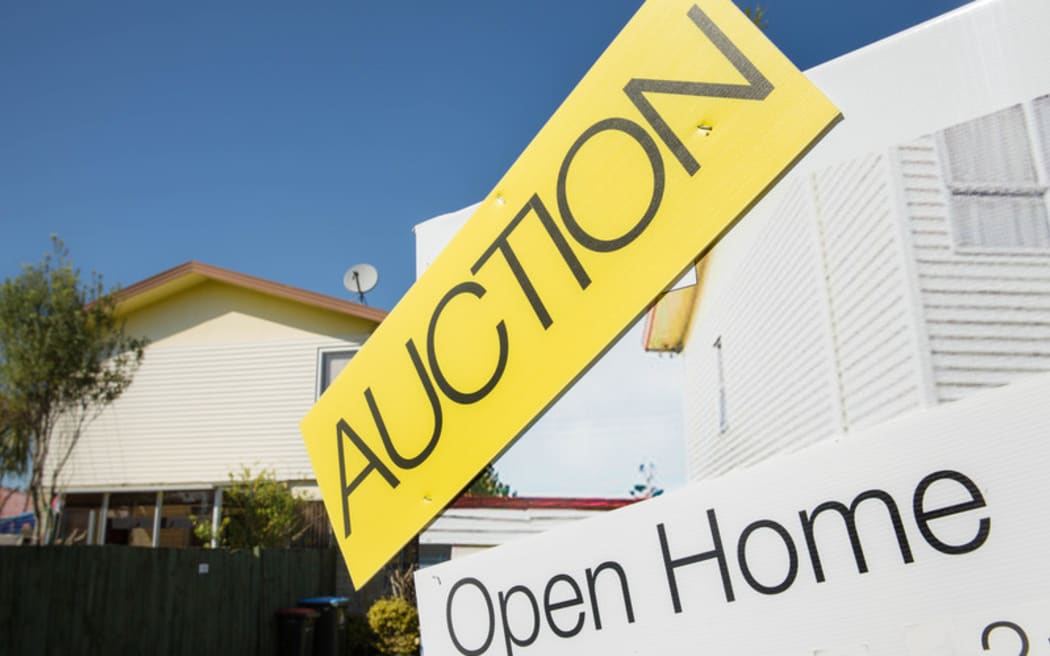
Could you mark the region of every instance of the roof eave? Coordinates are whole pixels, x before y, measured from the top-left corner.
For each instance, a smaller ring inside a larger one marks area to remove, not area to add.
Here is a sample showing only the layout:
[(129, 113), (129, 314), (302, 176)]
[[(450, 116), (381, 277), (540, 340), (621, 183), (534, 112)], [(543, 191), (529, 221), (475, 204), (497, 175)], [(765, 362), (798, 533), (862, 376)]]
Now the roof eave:
[(191, 260), (122, 289), (117, 294), (117, 311), (120, 315), (129, 313), (208, 280), (213, 280), (291, 301), (352, 316), (379, 324), (388, 315), (386, 311), (345, 300), (196, 261)]

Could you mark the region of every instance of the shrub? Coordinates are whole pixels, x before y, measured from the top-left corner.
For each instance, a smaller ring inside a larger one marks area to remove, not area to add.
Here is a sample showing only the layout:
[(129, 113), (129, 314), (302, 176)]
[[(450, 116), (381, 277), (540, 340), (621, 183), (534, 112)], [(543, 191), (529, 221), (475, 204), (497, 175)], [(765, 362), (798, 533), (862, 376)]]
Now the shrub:
[(353, 615), (347, 618), (346, 633), (346, 653), (350, 656), (381, 656), (376, 647), (377, 637), (364, 617)]
[(419, 641), (419, 623), (418, 612), (412, 604), (402, 597), (389, 597), (377, 600), (368, 611), (367, 616), (369, 625), (377, 636), (377, 647), (381, 653), (390, 656), (398, 656), (418, 653)]
[(195, 535), (206, 545), (213, 537), (217, 537), (221, 546), (232, 548), (286, 548), (306, 530), (303, 514), (306, 501), (293, 493), (285, 483), (277, 481), (273, 472), (265, 469), (255, 476), (248, 467), (244, 467), (239, 475), (230, 474), (230, 486), (223, 491), (223, 516), (218, 536), (213, 536), (211, 521), (206, 518), (193, 517)]

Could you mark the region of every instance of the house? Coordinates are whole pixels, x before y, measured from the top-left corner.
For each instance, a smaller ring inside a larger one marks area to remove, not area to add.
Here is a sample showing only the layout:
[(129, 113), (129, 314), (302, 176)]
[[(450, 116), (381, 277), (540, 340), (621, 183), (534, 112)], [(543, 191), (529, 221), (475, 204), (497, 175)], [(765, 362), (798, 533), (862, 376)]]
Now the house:
[(0, 546), (21, 544), (23, 530), (31, 530), (35, 520), (29, 506), (28, 496), (23, 492), (8, 488), (0, 487)]
[(651, 314), (650, 348), (681, 353), (685, 369), (687, 457), (690, 480), (706, 479), (812, 443), (955, 400), (1050, 369), (1050, 68), (1050, 47), (1040, 26), (1050, 25), (1050, 5), (1040, 0), (1000, 0), (976, 3), (810, 70), (807, 74), (840, 106), (846, 119), (699, 264), (697, 289), (676, 295)]
[(0, 487), (0, 518), (7, 518), (21, 514), (29, 510), (30, 506), (28, 495), (24, 492), (15, 489)]
[(118, 296), (117, 313), (125, 320), (127, 333), (150, 339), (143, 361), (127, 391), (85, 428), (61, 474), (62, 535), (93, 543), (178, 546), (194, 544), (190, 516), (220, 518), (223, 485), (245, 466), (256, 472), (264, 468), (314, 499), (319, 499), (312, 469), (299, 430), (299, 421), (386, 315), (384, 311), (191, 260), (126, 288)]

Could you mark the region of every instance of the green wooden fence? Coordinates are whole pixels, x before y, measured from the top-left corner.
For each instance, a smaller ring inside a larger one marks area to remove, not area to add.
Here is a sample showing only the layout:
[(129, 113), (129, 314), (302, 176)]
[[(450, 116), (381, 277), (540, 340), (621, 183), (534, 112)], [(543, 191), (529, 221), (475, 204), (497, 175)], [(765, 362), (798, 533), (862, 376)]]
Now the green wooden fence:
[(275, 609), (292, 606), (300, 597), (332, 594), (337, 554), (330, 549), (302, 549), (247, 551), (192, 549), (151, 549), (120, 546), (0, 547), (0, 655), (14, 654), (53, 655), (169, 654), (272, 655), (276, 653)]

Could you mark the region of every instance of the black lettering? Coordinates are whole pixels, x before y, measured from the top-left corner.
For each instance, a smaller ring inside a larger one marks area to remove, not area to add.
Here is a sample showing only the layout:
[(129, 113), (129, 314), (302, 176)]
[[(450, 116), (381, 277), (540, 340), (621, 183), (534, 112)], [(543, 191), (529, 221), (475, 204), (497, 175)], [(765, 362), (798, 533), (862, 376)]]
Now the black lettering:
[[(507, 652), (508, 656), (512, 655), (512, 644), (519, 646), (527, 646), (531, 644), (537, 639), (540, 628), (540, 620), (537, 602), (529, 589), (518, 584), (509, 589), (506, 593), (499, 593), (500, 610)], [(513, 594), (522, 594), (527, 598), (532, 609), (533, 617), (533, 624), (530, 634), (524, 638), (520, 638), (514, 635), (509, 624), (507, 613), (507, 602)]]
[[(478, 656), (486, 651), (491, 644), (494, 637), (495, 621), (493, 604), (487, 588), (478, 579), (470, 577), (458, 581), (450, 590), (446, 606), (446, 623), (448, 627), (451, 640), (458, 651), (465, 656)], [(468, 584), (477, 588), (482, 594), (488, 613), (488, 628), (487, 635), (481, 646), (475, 649), (470, 649), (464, 646), (457, 637), (454, 627), (452, 612), (453, 599), (461, 587)]]
[[(559, 637), (566, 638), (575, 636), (582, 630), (586, 616), (582, 610), (578, 613), (576, 622), (571, 629), (562, 629), (555, 622), (553, 615), (555, 611), (581, 605), (583, 601), (581, 590), (573, 578), (565, 574), (558, 574), (550, 579), (546, 586), (544, 594), (544, 609), (547, 622), (553, 632)], [(562, 582), (567, 584), (572, 588), (573, 598), (552, 603), (551, 598), (555, 584)]]
[[(936, 519), (984, 507), (986, 503), (982, 494), (974, 482), (962, 473), (950, 470), (942, 470), (930, 474), (921, 480), (915, 491), (913, 499), (913, 512), (920, 532), (931, 547), (945, 554), (958, 555), (974, 551), (984, 544), (990, 533), (990, 518), (984, 517), (979, 520), (977, 532), (973, 539), (961, 545), (947, 544), (936, 537), (929, 525), (930, 520)], [(970, 496), (969, 501), (933, 510), (924, 510), (924, 496), (931, 485), (940, 480), (952, 480), (962, 485)]]
[(441, 434), (443, 417), (439, 399), (432, 383), (424, 368), (420, 355), (411, 338), (405, 345), (431, 406), (434, 423), (433, 433), (428, 443), (416, 456), (409, 458), (403, 456), (394, 446), (371, 389), (367, 388), (364, 393), (374, 421), (387, 452), (394, 464), (403, 469), (410, 469), (416, 467), (426, 460), (437, 444)]
[(611, 570), (618, 575), (625, 606), (625, 611), (628, 623), (634, 623), (634, 615), (632, 602), (625, 573), (621, 565), (613, 561), (605, 561), (593, 569), (588, 568), (586, 572), (588, 591), (590, 598), (595, 627), (596, 631), (602, 629), (600, 612), (595, 589), (598, 575), (605, 570)]
[(658, 524), (657, 529), (661, 547), (664, 565), (675, 613), (681, 613), (682, 609), (675, 572), (678, 567), (689, 565), (712, 559), (717, 559), (726, 601), (731, 603), (735, 600), (724, 550), (714, 509), (707, 509), (707, 516), (714, 546), (711, 551), (696, 554), (676, 559), (671, 559), (664, 524)]
[(1013, 632), (1019, 638), (1019, 647), (1018, 656), (1027, 656), (1030, 648), (1028, 636), (1024, 630), (1020, 626), (1013, 622), (1007, 621), (997, 621), (991, 623), (984, 628), (981, 635), (981, 644), (984, 651), (988, 651), (991, 649), (990, 640), (992, 632), (998, 629), (1007, 629)]
[(493, 243), (483, 253), (470, 271), (475, 275), (497, 250), (501, 253), (544, 329), (548, 328), (554, 322), (509, 242), (510, 235), (530, 212), (535, 213), (575, 278), (581, 289), (586, 289), (592, 282), (579, 260), (538, 195), (534, 194)]
[(643, 79), (631, 79), (623, 90), (653, 129), (675, 156), (689, 175), (694, 175), (700, 168), (699, 164), (645, 96), (646, 92), (705, 97), (713, 97), (759, 101), (764, 100), (775, 87), (708, 17), (698, 6), (694, 5), (687, 13), (694, 23), (746, 80), (748, 84), (734, 84)]
[[(738, 559), (742, 574), (749, 585), (757, 591), (763, 594), (772, 595), (784, 592), (792, 585), (796, 578), (798, 570), (798, 555), (793, 541), (787, 530), (779, 524), (770, 520), (760, 520), (749, 524), (741, 534), (738, 544)], [(784, 542), (789, 558), (789, 565), (787, 575), (781, 583), (773, 586), (767, 586), (760, 583), (753, 575), (747, 562), (746, 549), (746, 544), (752, 533), (763, 528), (772, 529)]]
[(463, 282), (452, 288), (438, 303), (430, 320), (427, 337), (427, 343), (429, 362), (434, 379), (438, 386), (447, 397), (460, 404), (468, 404), (477, 402), (486, 396), (498, 382), (502, 375), (506, 366), (508, 357), (508, 339), (505, 321), (500, 321), (496, 327), (499, 344), (499, 354), (494, 373), (482, 387), (473, 392), (462, 392), (451, 385), (440, 370), (435, 350), (435, 338), (437, 323), (446, 305), (457, 296), (468, 294), (480, 299), (487, 293), (483, 286), (475, 282)]
[(820, 514), (828, 510), (833, 510), (840, 514), (844, 520), (859, 573), (866, 573), (868, 568), (856, 524), (856, 511), (861, 503), (870, 499), (878, 499), (886, 506), (904, 563), (913, 563), (913, 557), (897, 505), (891, 496), (883, 490), (874, 489), (863, 492), (856, 497), (849, 508), (837, 501), (829, 501), (821, 504), (814, 509), (811, 515), (807, 515), (806, 511), (800, 511), (799, 514), (815, 576), (817, 582), (825, 582), (825, 576), (814, 535), (813, 525)]
[[(625, 118), (607, 118), (596, 123), (583, 132), (572, 145), (564, 157), (558, 176), (557, 185), (557, 200), (559, 209), (567, 230), (578, 243), (593, 252), (611, 252), (623, 248), (640, 236), (656, 215), (662, 200), (665, 186), (665, 171), (663, 161), (655, 142), (645, 129), (636, 123)], [(581, 148), (594, 136), (604, 131), (620, 131), (633, 138), (642, 148), (649, 160), (653, 175), (653, 191), (649, 205), (644, 214), (633, 227), (621, 236), (611, 239), (600, 239), (587, 232), (580, 224), (569, 206), (567, 190), (567, 179), (570, 166), (574, 158)]]
[[(345, 420), (340, 419), (336, 426), (343, 520), (344, 524), (344, 538), (348, 538), (351, 534), (351, 527), (349, 511), (349, 496), (364, 480), (373, 471), (378, 471), (385, 481), (394, 489), (399, 485), (399, 481), (389, 469), (350, 426)], [(347, 484), (346, 470), (343, 441), (344, 436), (350, 440), (368, 462), (364, 469), (357, 475), (351, 483)]]

